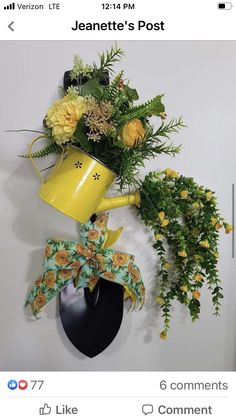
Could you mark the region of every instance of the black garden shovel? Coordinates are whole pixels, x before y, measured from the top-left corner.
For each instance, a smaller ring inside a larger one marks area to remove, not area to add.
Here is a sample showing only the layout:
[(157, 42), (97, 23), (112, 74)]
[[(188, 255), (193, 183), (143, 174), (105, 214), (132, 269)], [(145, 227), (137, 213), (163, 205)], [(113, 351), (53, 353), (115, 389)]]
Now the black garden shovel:
[[(60, 292), (60, 313), (62, 324), (67, 335), (73, 345), (81, 352), (90, 358), (94, 357), (106, 349), (114, 339), (118, 332), (123, 318), (123, 312), (124, 290), (123, 286), (107, 280), (100, 278), (96, 286), (92, 292), (87, 288), (77, 290), (73, 282)], [(110, 239), (116, 241), (117, 235), (122, 231), (122, 227), (113, 233), (110, 229)], [(96, 221), (96, 214), (91, 217), (92, 222)]]
[(60, 313), (62, 324), (67, 335), (72, 344), (82, 353), (91, 358), (96, 356), (107, 348), (112, 342), (119, 330), (122, 321), (123, 313), (123, 307), (124, 291), (121, 285), (105, 280), (101, 278), (92, 293), (88, 288), (80, 289), (78, 292), (72, 283), (60, 292)]
[[(123, 310), (124, 290), (123, 286), (107, 280), (100, 278), (96, 286), (92, 292), (87, 288), (77, 290), (73, 282), (60, 292), (60, 313), (62, 324), (67, 335), (74, 346), (82, 353), (91, 358), (99, 354), (109, 346), (118, 332), (123, 318)], [(109, 230), (110, 234), (110, 240), (114, 242), (122, 230), (122, 227), (116, 231)], [(90, 218), (93, 223), (96, 219), (96, 214)]]

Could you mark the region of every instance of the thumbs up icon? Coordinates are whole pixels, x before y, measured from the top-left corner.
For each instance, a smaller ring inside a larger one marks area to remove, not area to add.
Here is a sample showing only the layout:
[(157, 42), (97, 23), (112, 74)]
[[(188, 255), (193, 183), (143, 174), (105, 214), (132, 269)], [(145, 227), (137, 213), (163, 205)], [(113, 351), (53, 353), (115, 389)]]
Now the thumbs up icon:
[(51, 408), (46, 402), (43, 407), (40, 407), (39, 412), (40, 415), (49, 415), (51, 412)]

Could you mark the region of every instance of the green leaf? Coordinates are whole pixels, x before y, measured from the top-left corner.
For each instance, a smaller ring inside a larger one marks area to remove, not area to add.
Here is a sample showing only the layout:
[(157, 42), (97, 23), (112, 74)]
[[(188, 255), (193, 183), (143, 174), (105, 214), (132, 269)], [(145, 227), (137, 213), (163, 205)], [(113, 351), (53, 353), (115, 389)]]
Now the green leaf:
[(126, 94), (129, 101), (131, 102), (135, 101), (139, 99), (139, 96), (137, 90), (133, 88), (128, 87), (130, 86), (125, 86), (125, 90), (124, 88)]
[(180, 129), (186, 127), (183, 122), (181, 117), (177, 119), (171, 119), (168, 123), (162, 122), (161, 126), (158, 129), (153, 135), (156, 137), (160, 136), (168, 138), (171, 133), (178, 133)]
[(45, 157), (50, 154), (62, 154), (63, 150), (63, 147), (58, 145), (54, 142), (51, 142), (49, 145), (45, 145), (42, 149), (35, 152), (31, 154), (31, 156), (28, 154), (20, 155), (17, 157), (30, 158), (41, 158)]
[(164, 106), (161, 102), (161, 96), (160, 99), (154, 101), (152, 106), (151, 107), (151, 114), (157, 116), (159, 116), (161, 112), (164, 112), (165, 111), (165, 107)]
[(108, 50), (99, 55), (100, 59), (100, 67), (98, 68), (94, 62), (94, 73), (96, 77), (98, 77), (104, 73), (106, 71), (112, 72), (113, 70), (113, 65), (121, 59), (121, 58), (124, 54), (123, 50), (120, 48), (115, 44), (108, 52)]
[(74, 134), (76, 139), (79, 143), (83, 149), (83, 150), (87, 152), (91, 152), (93, 149), (91, 142), (88, 139), (86, 132), (86, 126), (84, 120), (84, 118), (81, 118), (77, 125), (77, 128), (75, 134)]
[(80, 76), (85, 76), (90, 77), (91, 73), (92, 73), (93, 69), (92, 67), (86, 64), (84, 64), (83, 60), (77, 55), (75, 55), (74, 60), (73, 68), (71, 72), (70, 73), (70, 79), (73, 80), (78, 80), (76, 79)]
[(121, 140), (117, 140), (114, 142), (114, 146), (116, 146), (120, 148), (125, 149), (127, 148), (123, 143)]
[(128, 110), (127, 110), (126, 114), (121, 116), (120, 121), (121, 125), (133, 119), (139, 118), (143, 118), (148, 117), (154, 115), (159, 117), (160, 113), (165, 111), (165, 108), (161, 101), (163, 95), (159, 95), (145, 103), (138, 106), (133, 107)]
[(95, 98), (99, 98), (101, 95), (101, 87), (97, 79), (92, 79), (90, 80), (89, 80), (82, 86), (81, 91), (81, 95), (84, 96), (94, 96)]
[(78, 140), (81, 146), (84, 150), (84, 151), (89, 152), (91, 152), (93, 149), (92, 145), (89, 141), (86, 135), (87, 134), (81, 133), (80, 132)]

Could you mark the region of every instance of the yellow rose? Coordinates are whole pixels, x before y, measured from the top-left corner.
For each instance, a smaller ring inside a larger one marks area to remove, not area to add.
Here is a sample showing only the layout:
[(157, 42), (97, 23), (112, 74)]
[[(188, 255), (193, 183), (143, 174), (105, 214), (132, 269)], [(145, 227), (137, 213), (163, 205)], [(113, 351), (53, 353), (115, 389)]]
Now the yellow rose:
[(211, 219), (211, 224), (214, 226), (217, 222), (217, 218), (213, 217)]
[(141, 287), (139, 287), (141, 295), (145, 295), (145, 288), (143, 284), (142, 283)]
[(171, 269), (172, 265), (171, 263), (167, 262), (166, 261), (163, 265), (163, 267), (167, 270)]
[(163, 172), (167, 175), (166, 176), (170, 177), (172, 172), (173, 171), (169, 168), (168, 168)]
[(160, 234), (156, 234), (155, 237), (156, 240), (159, 241), (162, 239), (162, 235)]
[(178, 178), (179, 177), (179, 173), (176, 171), (172, 170), (171, 177), (173, 179)]
[(212, 199), (213, 195), (214, 194), (210, 191), (208, 191), (208, 193), (207, 191), (205, 195), (208, 202), (209, 201)]
[(173, 179), (180, 177), (179, 176), (178, 172), (173, 170), (169, 168), (168, 168), (163, 172), (165, 173), (167, 177), (171, 177)]
[(98, 239), (99, 235), (99, 232), (95, 229), (91, 229), (88, 234), (88, 240), (93, 241), (97, 239)]
[(109, 280), (111, 280), (111, 281), (115, 279), (115, 274), (111, 272), (104, 272), (103, 274), (103, 278), (104, 277)]
[(219, 223), (216, 223), (214, 227), (215, 227), (216, 230), (220, 230), (222, 227), (223, 226)]
[(203, 280), (204, 280), (204, 276), (203, 275), (198, 273), (199, 274), (195, 274), (193, 279), (195, 280), (193, 281), (200, 282)]
[(165, 300), (160, 296), (156, 298), (156, 301), (159, 305), (163, 305), (165, 302)]
[(165, 218), (165, 213), (166, 212), (162, 211), (158, 213), (158, 216), (161, 221)]
[(44, 281), (46, 285), (48, 288), (52, 288), (54, 287), (56, 278), (55, 277), (55, 273), (52, 271), (48, 271), (45, 276), (44, 279)]
[(65, 279), (67, 279), (71, 277), (71, 270), (69, 269), (64, 269), (60, 270), (60, 276)]
[(191, 206), (195, 209), (200, 209), (204, 207), (203, 203), (198, 201), (199, 202), (196, 202)]
[(68, 251), (60, 250), (55, 254), (55, 261), (57, 265), (62, 266), (60, 265), (65, 265), (69, 263), (69, 255)]
[(42, 285), (42, 277), (40, 277), (36, 280), (35, 284), (38, 288), (39, 287)]
[(187, 254), (185, 250), (182, 250), (178, 252), (178, 254), (179, 256), (184, 258), (187, 257)]
[(81, 255), (87, 258), (90, 258), (94, 256), (93, 252), (86, 246), (81, 244), (77, 244), (76, 246), (76, 250), (78, 255)]
[(125, 126), (121, 129), (120, 138), (124, 145), (130, 148), (133, 147), (138, 144), (141, 143), (145, 136), (145, 131), (144, 127), (142, 123), (139, 119), (134, 119), (123, 125)]
[(209, 248), (210, 246), (209, 241), (207, 240), (203, 240), (199, 242), (200, 246), (204, 248)]
[(44, 294), (40, 292), (34, 300), (33, 305), (33, 309), (37, 312), (38, 312), (43, 308), (46, 303), (46, 298)]
[(107, 225), (108, 219), (108, 215), (106, 214), (101, 214), (103, 215), (99, 215), (95, 222), (95, 225), (99, 227), (101, 229)]
[(98, 277), (94, 275), (92, 275), (89, 279), (89, 288), (91, 289), (96, 286), (97, 282), (99, 281), (99, 277)]
[(180, 197), (183, 199), (187, 199), (189, 194), (189, 191), (188, 190), (184, 190), (180, 192)]
[(132, 279), (134, 282), (138, 282), (140, 279), (140, 274), (138, 270), (133, 268), (132, 270), (131, 268), (131, 275)]
[(160, 339), (165, 340), (167, 339), (167, 336), (166, 331), (165, 333), (164, 331), (160, 333)]
[(78, 270), (81, 266), (80, 260), (79, 262), (78, 260), (74, 262), (70, 265), (71, 269), (75, 269)]
[(180, 287), (180, 290), (186, 293), (188, 292), (188, 286), (186, 285), (184, 285)]
[(66, 95), (63, 99), (56, 101), (53, 105), (48, 111), (45, 119), (48, 127), (52, 129), (52, 134), (57, 144), (62, 144), (72, 139), (74, 133), (76, 129), (78, 121), (81, 119), (82, 115), (86, 112), (87, 108), (86, 103), (84, 97), (80, 96), (73, 98), (69, 95)]
[(198, 299), (200, 298), (201, 294), (199, 291), (193, 291), (192, 294), (193, 298)]
[(115, 253), (114, 253), (112, 257), (113, 265), (116, 266), (123, 266), (129, 263), (130, 259), (130, 257), (129, 255), (124, 253), (117, 252)]
[(225, 229), (225, 233), (228, 234), (233, 231), (233, 226), (229, 224), (226, 224)]
[(161, 226), (164, 227), (165, 227), (169, 224), (169, 220), (167, 219), (163, 219), (161, 222)]
[(51, 247), (48, 245), (47, 244), (45, 251), (45, 257), (50, 257), (51, 253)]

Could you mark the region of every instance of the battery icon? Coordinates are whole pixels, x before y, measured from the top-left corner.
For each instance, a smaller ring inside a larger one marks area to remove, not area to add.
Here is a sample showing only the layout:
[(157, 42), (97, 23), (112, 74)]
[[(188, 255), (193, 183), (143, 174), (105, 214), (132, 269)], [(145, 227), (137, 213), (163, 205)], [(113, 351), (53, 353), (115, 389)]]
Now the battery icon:
[(225, 2), (223, 3), (218, 3), (218, 9), (231, 10), (233, 6), (234, 5), (230, 2)]

